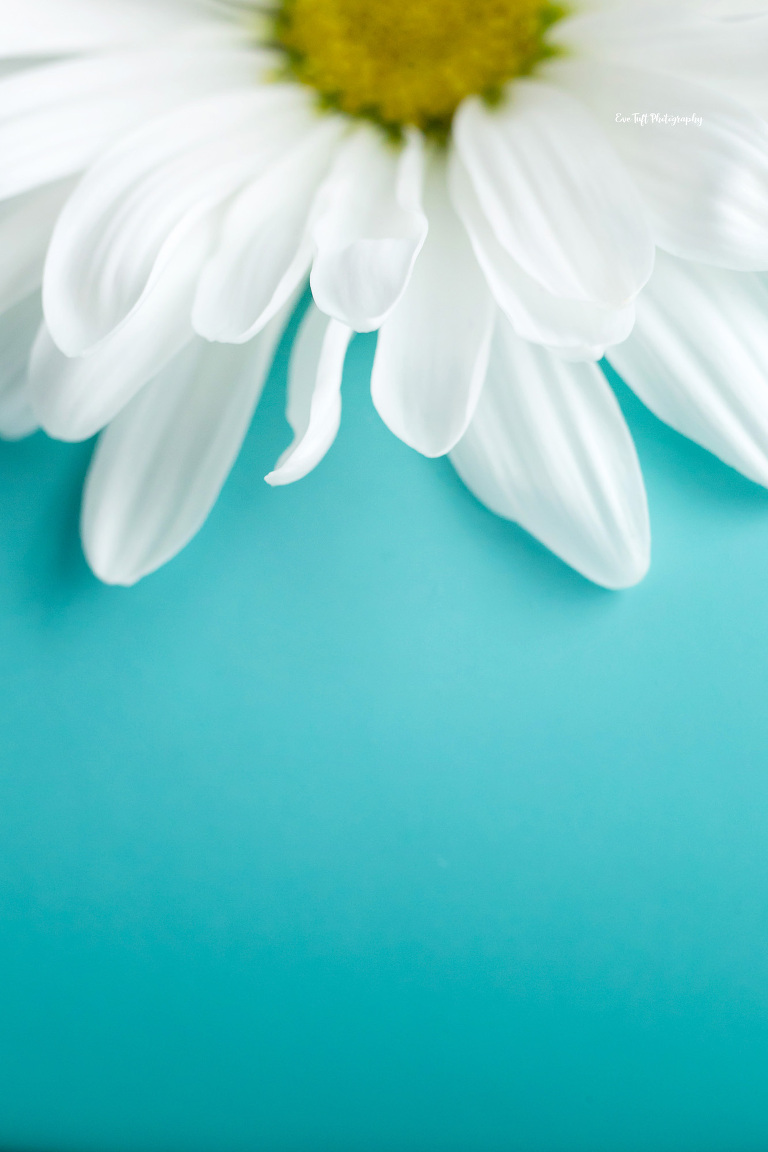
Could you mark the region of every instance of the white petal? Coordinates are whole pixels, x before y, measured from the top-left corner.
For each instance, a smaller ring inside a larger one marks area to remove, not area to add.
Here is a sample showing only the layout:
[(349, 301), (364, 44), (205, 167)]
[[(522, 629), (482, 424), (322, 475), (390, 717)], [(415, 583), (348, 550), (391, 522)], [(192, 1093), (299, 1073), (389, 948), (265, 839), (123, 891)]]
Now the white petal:
[(478, 498), (494, 512), (519, 523), (572, 566), (593, 581), (609, 588), (623, 588), (637, 583), (649, 568), (650, 534), (644, 486), (633, 443), (613, 393), (596, 365), (568, 364), (535, 345), (521, 341), (506, 321), (501, 318), (495, 333), (488, 378), (470, 428), (450, 457), (462, 479)]
[(705, 6), (706, 14), (726, 21), (746, 19), (761, 15), (768, 14), (768, 0), (708, 0)]
[(334, 441), (341, 420), (341, 384), (345, 356), (352, 334), (352, 329), (324, 315), (311, 303), (303, 321), (292, 353), (289, 375), (287, 417), (294, 432), (294, 440), (278, 461), (275, 469), (264, 478), (273, 486), (288, 484), (304, 477), (320, 462)]
[(57, 217), (73, 185), (66, 181), (39, 189), (0, 204), (0, 312), (4, 311), (30, 294), (40, 286), (46, 250)]
[(258, 401), (285, 318), (281, 314), (247, 346), (212, 344), (196, 338), (109, 426), (99, 440), (86, 483), (81, 528), (85, 554), (95, 574), (107, 583), (131, 585), (175, 556), (200, 529), (218, 496), (236, 458)]
[(29, 403), (26, 382), (27, 366), (31, 345), (42, 315), (41, 301), (37, 292), (0, 315), (0, 436), (10, 440), (22, 438), (36, 429), (38, 425)]
[(17, 57), (48, 56), (107, 47), (135, 42), (182, 27), (200, 16), (200, 8), (182, 3), (170, 3), (166, 0), (78, 0), (3, 0), (0, 10), (0, 56)]
[(81, 354), (124, 320), (148, 290), (177, 245), (200, 218), (251, 179), (291, 145), (299, 132), (313, 123), (307, 94), (296, 84), (226, 93), (190, 103), (125, 139), (90, 170), (62, 212), (52, 239), (45, 270), (43, 294), (45, 316), (54, 340), (67, 355)]
[(554, 296), (524, 272), (497, 240), (483, 211), (463, 163), (457, 153), (452, 153), (450, 164), (450, 184), (453, 203), (469, 234), (476, 257), (496, 301), (521, 338), (545, 345), (562, 354), (567, 352), (573, 359), (600, 359), (606, 347), (627, 338), (634, 322), (634, 304), (620, 309), (607, 309), (586, 301), (570, 300)]
[(634, 63), (650, 54), (655, 59), (657, 53), (668, 53), (668, 43), (682, 52), (686, 40), (711, 21), (701, 0), (677, 0), (671, 5), (668, 0), (634, 0), (630, 3), (616, 2), (592, 6), (577, 5), (568, 16), (552, 25), (548, 33), (548, 42), (564, 51), (565, 55), (582, 58), (589, 57), (601, 60), (614, 58), (624, 63)]
[[(564, 61), (550, 64), (551, 72), (587, 100), (629, 167), (645, 201), (656, 241), (665, 250), (684, 258), (741, 270), (768, 269), (768, 124), (740, 104), (704, 86), (657, 73), (591, 62)], [(659, 110), (668, 117), (700, 117), (701, 124), (649, 122), (645, 125), (634, 123), (633, 114), (639, 110)], [(628, 123), (616, 122), (617, 112), (631, 117)]]
[(457, 150), (471, 178), (480, 203), (500, 243), (524, 271), (554, 295), (618, 308), (631, 301), (650, 275), (653, 262), (653, 247), (637, 193), (621, 164), (584, 108), (565, 93), (540, 82), (520, 81), (511, 86), (508, 100), (500, 109), (489, 109), (476, 97), (463, 102), (456, 116), (454, 130)]
[(239, 343), (250, 340), (284, 304), (308, 272), (313, 250), (311, 239), (307, 234), (307, 219), (318, 184), (327, 171), (343, 122), (326, 118), (287, 157), (245, 188), (228, 211), (219, 244), (202, 273), (193, 311), (193, 325), (199, 334), (210, 340)]
[(401, 298), (426, 235), (427, 222), (421, 207), (423, 172), (423, 140), (419, 133), (410, 134), (400, 154), (373, 127), (360, 127), (343, 148), (332, 171), (317, 197), (313, 235), (318, 249), (311, 273), (311, 286), (316, 303), (321, 310), (360, 332), (378, 329)]
[(144, 384), (158, 373), (192, 337), (190, 314), (197, 276), (210, 247), (210, 221), (204, 221), (184, 241), (126, 321), (81, 357), (67, 358), (54, 343), (46, 327), (41, 328), (32, 353), (29, 384), (31, 400), (43, 428), (52, 436), (66, 440), (85, 440), (102, 428), (128, 403)]
[(108, 55), (57, 62), (18, 73), (0, 81), (0, 153), (4, 158), (0, 178), (0, 199), (81, 171), (112, 141), (141, 123), (197, 96), (251, 82), (254, 61), (246, 51), (159, 50)]
[(762, 15), (747, 19), (719, 19), (712, 4), (706, 12), (701, 4), (670, 3), (666, 0), (658, 0), (651, 4), (612, 7), (603, 12), (582, 14), (557, 23), (551, 30), (550, 38), (565, 48), (568, 54), (661, 71), (714, 86), (741, 100), (766, 99), (765, 70), (768, 57), (768, 17), (765, 4)]
[(760, 484), (768, 486), (768, 281), (757, 273), (737, 273), (681, 262), (670, 256), (660, 256), (655, 274), (638, 302), (638, 324), (630, 340), (607, 353), (611, 363), (649, 408), (663, 420)]
[(434, 157), (427, 170), (425, 205), (429, 226), (428, 235), (403, 298), (379, 333), (371, 383), (374, 405), (389, 428), (408, 444), (429, 457), (447, 453), (464, 433), (475, 407), (485, 375), (493, 323), (493, 308), (490, 295), (466, 234), (449, 201), (444, 164)]

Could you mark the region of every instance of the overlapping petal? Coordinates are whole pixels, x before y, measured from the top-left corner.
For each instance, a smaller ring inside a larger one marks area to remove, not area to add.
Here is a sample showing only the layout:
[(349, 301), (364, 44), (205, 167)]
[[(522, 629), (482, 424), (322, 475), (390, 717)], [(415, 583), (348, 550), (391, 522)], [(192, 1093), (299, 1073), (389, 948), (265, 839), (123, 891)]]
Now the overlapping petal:
[(332, 171), (317, 197), (312, 233), (317, 249), (311, 276), (312, 291), (317, 304), (324, 312), (358, 331), (371, 331), (380, 327), (402, 296), (427, 233), (427, 221), (422, 209), (423, 141), (419, 134), (411, 132), (401, 150), (384, 146), (379, 132), (369, 126), (358, 129), (343, 148)]
[(64, 208), (52, 238), (45, 270), (43, 293), (45, 315), (53, 339), (68, 356), (82, 354), (125, 320), (153, 285), (175, 248), (202, 217), (275, 161), (312, 122), (308, 96), (294, 84), (239, 90), (192, 102), (123, 140), (90, 170)]
[(209, 340), (240, 343), (251, 339), (284, 304), (308, 273), (314, 248), (307, 226), (309, 214), (319, 183), (327, 171), (344, 124), (339, 119), (321, 121), (281, 162), (274, 165), (242, 191), (230, 208), (223, 224), (221, 239), (201, 275), (193, 311), (193, 324), (197, 332)]
[(632, 440), (612, 391), (595, 364), (570, 364), (517, 337), (507, 320), (500, 318), (496, 328), (486, 384), (470, 427), (451, 455), (452, 462), (471, 491), (495, 513), (519, 523), (575, 569), (597, 583), (616, 590), (635, 584), (646, 574), (650, 557), (650, 533), (644, 485)]
[(722, 90), (729, 95), (768, 110), (768, 96), (765, 83), (765, 63), (768, 58), (768, 6), (761, 0), (725, 0), (715, 3), (671, 3), (667, 0), (648, 0), (644, 4), (607, 6), (601, 10), (576, 12), (552, 28), (552, 38), (570, 56), (644, 68), (696, 81)]
[(32, 352), (29, 371), (29, 389), (30, 401), (44, 429), (52, 435), (63, 440), (85, 440), (108, 424), (145, 384), (159, 372), (193, 336), (190, 314), (197, 276), (210, 247), (211, 220), (203, 220), (181, 243), (148, 291), (124, 322), (80, 357), (67, 357), (58, 348), (44, 324), (40, 330)]
[(285, 318), (280, 314), (249, 344), (218, 346), (196, 338), (113, 420), (98, 442), (86, 483), (81, 528), (85, 553), (94, 572), (107, 583), (131, 585), (175, 556), (199, 530), (216, 500), (236, 458), (258, 401)]
[(489, 110), (478, 97), (464, 101), (454, 120), (455, 146), (470, 176), (476, 195), (499, 243), (523, 270), (553, 295), (614, 308), (629, 304), (651, 274), (654, 248), (638, 195), (622, 164), (584, 108), (567, 94), (538, 81), (517, 81), (511, 88), (501, 108)]
[(62, 181), (0, 203), (0, 312), (4, 311), (30, 294), (41, 285), (46, 250), (55, 223), (61, 208), (72, 188), (70, 181)]
[(143, 122), (207, 93), (250, 83), (258, 74), (258, 63), (248, 51), (191, 49), (171, 46), (152, 50), (108, 54), (63, 60), (16, 72), (0, 81), (0, 154), (4, 159), (0, 172), (0, 198), (6, 198), (81, 171), (111, 143)]
[(439, 158), (432, 159), (425, 187), (425, 207), (429, 225), (428, 237), (404, 295), (380, 331), (372, 374), (372, 394), (375, 406), (388, 427), (405, 442), (429, 457), (446, 454), (463, 434), (475, 408), (485, 376), (493, 324), (492, 299), (464, 229), (449, 200), (444, 165)]
[(95, 50), (124, 45), (145, 43), (156, 36), (185, 28), (199, 21), (203, 13), (203, 4), (181, 0), (53, 0), (4, 0), (0, 9), (0, 57), (43, 57)]
[(571, 300), (555, 296), (526, 273), (504, 249), (494, 233), (475, 192), (463, 161), (455, 152), (451, 157), (450, 180), (453, 203), (470, 237), (476, 257), (496, 302), (522, 338), (547, 346), (574, 359), (599, 359), (607, 346), (625, 339), (634, 324), (634, 304), (611, 310), (587, 301)]
[[(571, 60), (553, 63), (550, 72), (587, 102), (630, 169), (644, 200), (657, 244), (668, 251), (683, 258), (739, 270), (768, 270), (768, 123), (728, 96), (689, 81), (637, 68)], [(669, 119), (636, 124), (632, 115), (639, 110), (659, 111)], [(695, 113), (701, 123), (674, 123), (674, 117), (692, 118)], [(627, 115), (629, 122), (617, 122), (617, 112)]]
[(638, 303), (638, 324), (629, 340), (607, 353), (611, 363), (649, 408), (666, 422), (760, 484), (768, 486), (768, 278), (754, 273), (734, 273), (662, 256), (647, 289)]

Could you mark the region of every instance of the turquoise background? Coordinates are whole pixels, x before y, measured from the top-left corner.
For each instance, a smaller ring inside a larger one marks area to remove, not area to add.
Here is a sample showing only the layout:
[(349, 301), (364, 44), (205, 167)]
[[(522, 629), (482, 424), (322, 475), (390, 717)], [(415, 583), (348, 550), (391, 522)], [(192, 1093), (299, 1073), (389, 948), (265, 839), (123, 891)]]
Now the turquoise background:
[(114, 1152), (758, 1152), (768, 1145), (768, 495), (659, 424), (620, 387), (645, 470), (654, 526), (654, 568), (639, 589), (612, 595), (587, 584), (520, 531), (485, 512), (460, 485), (446, 462), (421, 459), (383, 429), (366, 393), (373, 343), (361, 337), (350, 352), (342, 433), (331, 454), (306, 481), (273, 491), (261, 479), (290, 437), (282, 416), (285, 347), (241, 458), (206, 528), (177, 561), (130, 591), (99, 586), (81, 559), (76, 528), (79, 493), (90, 449), (34, 439), (0, 448), (0, 647), (2, 706), (0, 797), (0, 1148)]

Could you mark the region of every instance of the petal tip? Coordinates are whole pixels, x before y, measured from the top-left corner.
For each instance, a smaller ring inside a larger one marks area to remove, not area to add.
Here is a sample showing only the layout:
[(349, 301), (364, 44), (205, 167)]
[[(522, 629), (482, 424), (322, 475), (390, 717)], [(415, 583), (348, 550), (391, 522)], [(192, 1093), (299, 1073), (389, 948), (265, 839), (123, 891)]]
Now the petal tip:
[(119, 556), (100, 554), (88, 545), (87, 539), (83, 538), (82, 544), (85, 558), (95, 577), (102, 583), (108, 586), (128, 588), (134, 586), (148, 573), (141, 571), (137, 572), (121, 565)]
[(629, 549), (621, 556), (617, 556), (614, 563), (601, 572), (586, 573), (594, 582), (611, 591), (623, 591), (636, 586), (643, 581), (649, 570), (651, 561), (650, 539)]

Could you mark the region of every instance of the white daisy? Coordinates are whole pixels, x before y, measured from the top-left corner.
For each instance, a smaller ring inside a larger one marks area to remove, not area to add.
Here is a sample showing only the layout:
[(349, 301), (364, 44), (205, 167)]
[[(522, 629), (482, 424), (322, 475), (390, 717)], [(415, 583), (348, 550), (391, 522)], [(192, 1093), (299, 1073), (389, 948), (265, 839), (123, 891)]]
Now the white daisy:
[[(104, 580), (129, 585), (173, 556), (202, 525), (241, 446), (281, 331), (309, 275), (314, 300), (301, 326), (289, 372), (288, 416), (296, 437), (267, 480), (282, 485), (305, 475), (327, 451), (339, 426), (343, 361), (352, 332), (380, 329), (372, 377), (373, 402), (390, 429), (425, 456), (449, 454), (463, 480), (492, 510), (517, 521), (589, 578), (612, 588), (635, 583), (649, 566), (650, 533), (642, 478), (628, 429), (596, 361), (604, 353), (656, 414), (759, 482), (768, 485), (768, 287), (759, 272), (768, 268), (768, 5), (765, 0), (501, 0), (284, 0), (270, 5), (219, 0), (2, 0), (0, 15), (0, 425), (7, 436), (23, 435), (39, 424), (54, 436), (75, 441), (102, 431), (85, 489), (82, 529), (87, 559)], [(667, 116), (664, 122), (638, 123), (634, 113)]]

